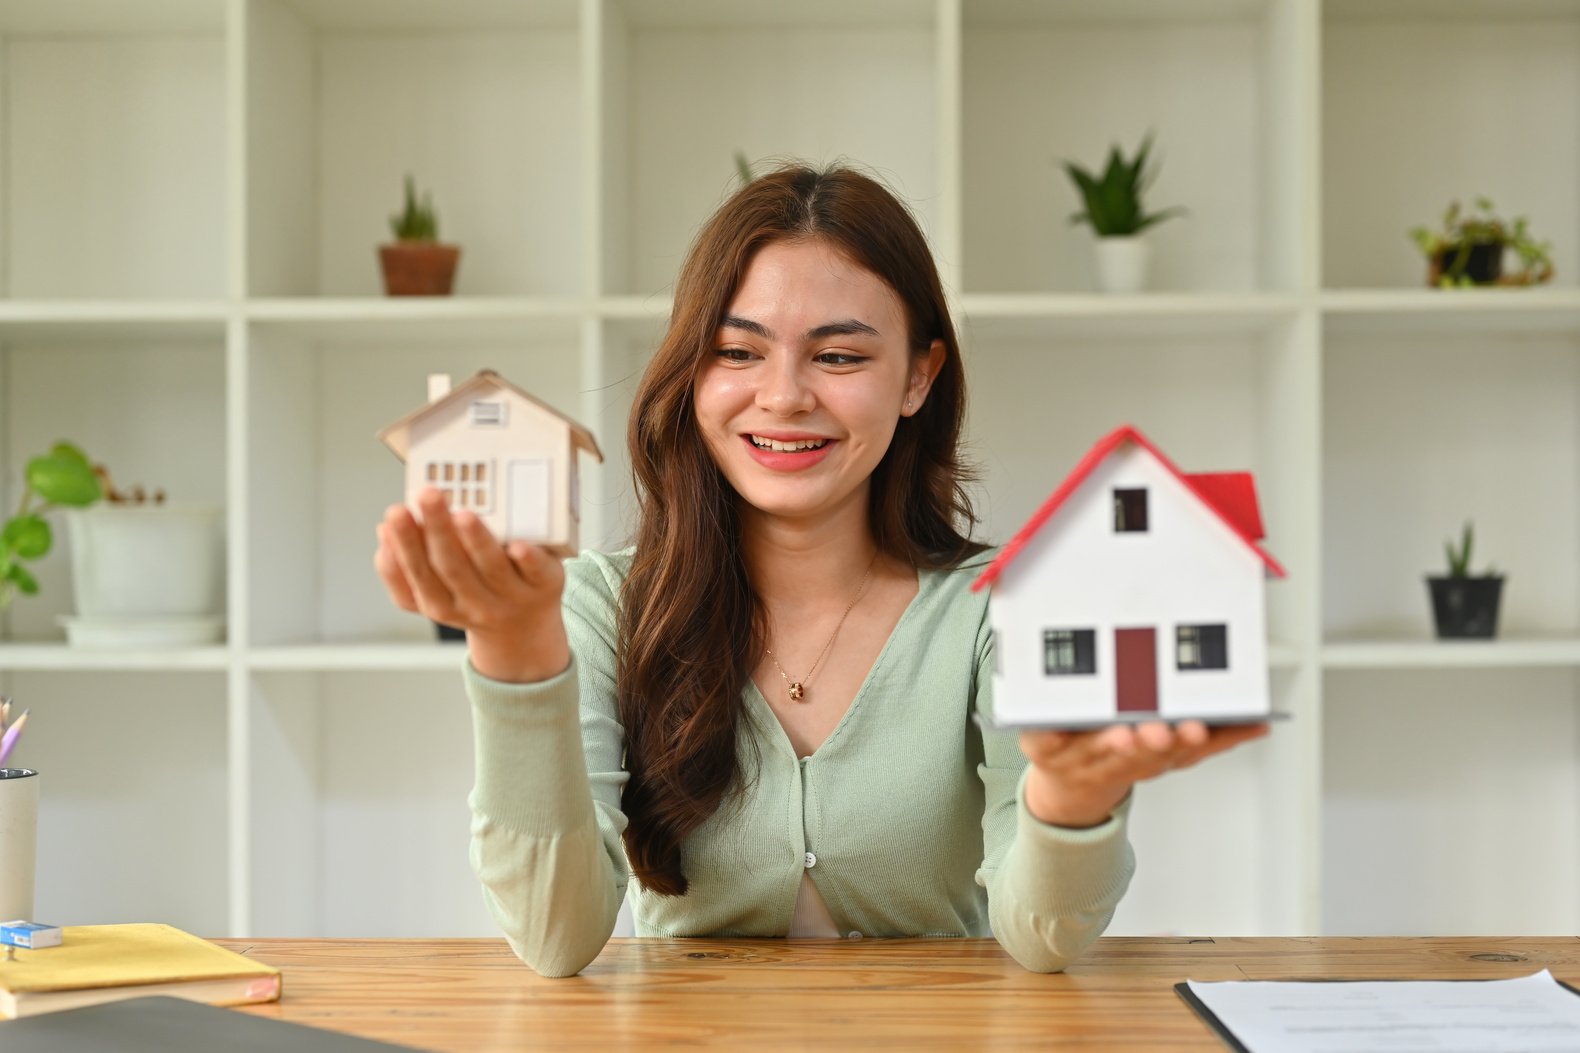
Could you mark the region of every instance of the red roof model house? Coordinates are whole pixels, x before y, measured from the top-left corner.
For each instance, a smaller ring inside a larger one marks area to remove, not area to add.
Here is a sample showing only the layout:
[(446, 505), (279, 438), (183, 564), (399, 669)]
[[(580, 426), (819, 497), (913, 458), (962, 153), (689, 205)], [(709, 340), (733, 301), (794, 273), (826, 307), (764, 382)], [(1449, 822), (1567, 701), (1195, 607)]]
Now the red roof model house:
[(1264, 533), (1250, 473), (1184, 474), (1140, 432), (1126, 425), (1099, 441), (973, 585), (974, 590), (992, 586), (991, 622), (995, 636), (994, 721), (999, 726), (1079, 727), (1122, 721), (1195, 719), (1234, 724), (1268, 717), (1269, 708), (1263, 578), (1285, 572), (1258, 544)]

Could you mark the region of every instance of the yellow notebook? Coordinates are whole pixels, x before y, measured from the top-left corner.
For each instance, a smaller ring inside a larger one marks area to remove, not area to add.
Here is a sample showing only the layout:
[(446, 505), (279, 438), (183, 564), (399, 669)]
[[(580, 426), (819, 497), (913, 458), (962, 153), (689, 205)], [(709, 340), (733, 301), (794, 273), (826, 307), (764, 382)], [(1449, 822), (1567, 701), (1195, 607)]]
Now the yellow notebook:
[(0, 960), (0, 1014), (7, 1019), (149, 995), (168, 995), (215, 1005), (231, 1005), (276, 1000), (281, 992), (281, 972), (165, 924), (64, 926), (62, 945), (38, 950), (17, 950), (15, 961)]

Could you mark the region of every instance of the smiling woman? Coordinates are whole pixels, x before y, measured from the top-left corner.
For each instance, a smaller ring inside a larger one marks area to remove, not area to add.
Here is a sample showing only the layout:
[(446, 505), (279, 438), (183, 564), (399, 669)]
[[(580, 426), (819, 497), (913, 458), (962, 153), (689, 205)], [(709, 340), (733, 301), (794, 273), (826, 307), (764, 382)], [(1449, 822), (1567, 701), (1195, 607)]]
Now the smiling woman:
[(1154, 724), (1081, 734), (984, 732), (971, 717), (989, 714), (993, 643), (984, 596), (968, 587), (988, 555), (968, 536), (973, 522), (957, 450), (966, 402), (959, 348), (934, 264), (912, 215), (875, 181), (851, 170), (790, 166), (746, 185), (703, 228), (678, 279), (672, 322), (637, 391), (627, 435), (641, 512), (633, 548), (559, 563), (523, 541), (501, 548), (472, 512), (450, 513), (436, 491), (419, 498), (422, 521), (394, 505), (381, 525), (377, 567), (397, 604), (466, 629), (477, 754), (472, 860), (491, 909), (520, 957), (546, 976), (576, 973), (602, 950), (630, 884), (638, 934), (653, 936), (993, 936), (1028, 969), (1060, 970), (1104, 930), (1134, 866), (1125, 831), (1131, 785), (1253, 737), (1259, 730)]

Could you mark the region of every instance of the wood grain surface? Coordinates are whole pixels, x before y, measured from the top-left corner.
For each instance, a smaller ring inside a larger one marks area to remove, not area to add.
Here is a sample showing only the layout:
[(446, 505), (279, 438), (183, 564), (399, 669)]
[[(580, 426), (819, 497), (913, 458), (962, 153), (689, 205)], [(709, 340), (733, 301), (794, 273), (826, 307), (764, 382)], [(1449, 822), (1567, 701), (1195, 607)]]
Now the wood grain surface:
[(373, 940), (337, 939), (220, 940), (216, 942), (285, 970), (284, 998), (246, 1011), (435, 1051), (650, 1049), (667, 1047), (755, 1049), (1101, 1049), (1109, 1051), (1220, 1050), (1224, 1048), (1172, 991), (1184, 979), (1492, 979), (1526, 975), (1544, 968), (1580, 986), (1580, 938), (1116, 938), (1105, 938), (1062, 975), (1027, 973), (989, 939), (887, 940), (693, 940), (615, 939), (580, 976), (550, 981), (534, 975), (500, 939)]

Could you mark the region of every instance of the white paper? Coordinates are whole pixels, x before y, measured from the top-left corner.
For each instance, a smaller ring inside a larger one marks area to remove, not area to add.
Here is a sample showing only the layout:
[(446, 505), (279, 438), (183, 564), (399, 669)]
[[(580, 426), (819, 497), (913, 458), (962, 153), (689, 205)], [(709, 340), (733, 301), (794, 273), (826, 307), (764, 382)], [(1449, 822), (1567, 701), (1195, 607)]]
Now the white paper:
[(1580, 997), (1563, 987), (1545, 969), (1528, 977), (1490, 981), (1240, 982), (1189, 982), (1188, 987), (1252, 1053), (1393, 1053), (1397, 1051), (1444, 1053), (1580, 1053)]

